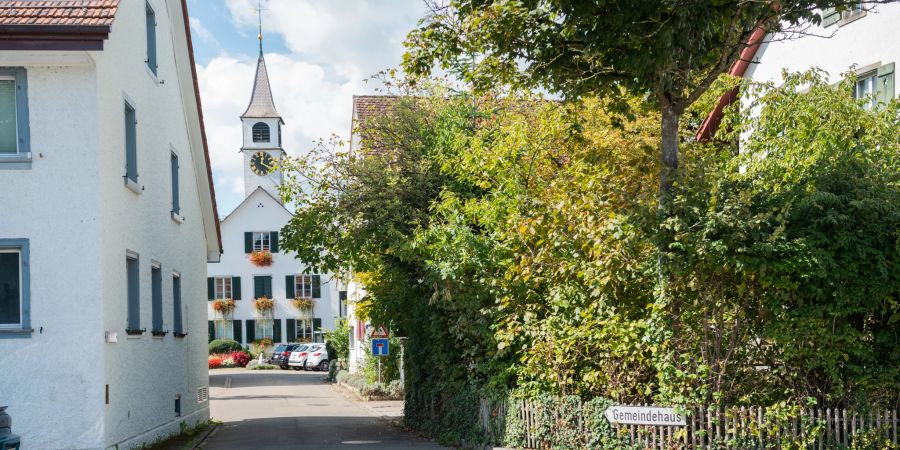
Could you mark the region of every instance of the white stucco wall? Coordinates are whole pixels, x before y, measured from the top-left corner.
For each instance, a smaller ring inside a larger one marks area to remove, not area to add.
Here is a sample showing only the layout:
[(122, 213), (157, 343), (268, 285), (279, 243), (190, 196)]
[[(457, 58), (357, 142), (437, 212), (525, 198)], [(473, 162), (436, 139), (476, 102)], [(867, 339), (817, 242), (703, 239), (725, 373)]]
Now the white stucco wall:
[[(207, 243), (203, 227), (197, 177), (205, 177), (206, 173), (197, 173), (181, 96), (193, 96), (193, 86), (179, 84), (178, 70), (190, 62), (177, 59), (174, 50), (184, 42), (173, 42), (173, 33), (183, 26), (179, 0), (150, 0), (157, 17), (157, 77), (153, 77), (145, 63), (144, 2), (120, 2), (112, 33), (104, 51), (95, 55), (98, 76), (100, 112), (102, 228), (102, 276), (103, 330), (118, 332), (118, 342), (103, 344), (106, 350), (104, 373), (110, 392), (110, 403), (105, 406), (106, 444), (129, 448), (178, 431), (180, 421), (194, 422), (208, 418), (208, 402), (197, 403), (197, 389), (207, 385), (205, 322), (205, 270)], [(137, 156), (138, 183), (143, 189), (139, 195), (126, 187), (123, 181), (125, 163), (123, 109), (126, 98), (134, 104), (137, 120)], [(127, 250), (139, 254), (140, 292), (140, 326), (147, 330), (142, 336), (127, 336), (127, 293), (125, 258)], [(151, 284), (151, 265), (159, 262), (162, 271), (163, 329), (170, 332), (162, 337), (152, 337)], [(170, 156), (173, 151), (179, 156), (180, 206), (184, 222), (180, 223), (171, 217), (171, 189)], [(186, 338), (173, 337), (173, 271), (181, 275), (182, 307)], [(176, 395), (181, 395), (181, 417), (176, 416), (174, 406)]]
[[(13, 432), (22, 436), (27, 448), (97, 448), (103, 446), (103, 335), (100, 317), (100, 213), (98, 136), (97, 131), (97, 86), (94, 67), (87, 55), (31, 55), (0, 51), (0, 66), (25, 67), (27, 71), (32, 167), (27, 170), (0, 170), (0, 238), (28, 238), (30, 246), (31, 327), (35, 329), (30, 338), (0, 338), (0, 404), (8, 405), (13, 421)], [(70, 60), (77, 65), (60, 66), (59, 60)]]
[[(799, 39), (781, 40), (781, 36), (775, 36), (775, 41), (762, 45), (754, 59), (759, 64), (751, 64), (745, 76), (756, 81), (773, 81), (777, 83), (782, 81), (782, 70), (801, 71), (816, 67), (823, 69), (828, 73), (832, 82), (838, 81), (841, 74), (849, 71), (853, 64), (860, 68), (874, 64), (888, 64), (892, 62), (900, 62), (900, 39), (896, 38), (897, 25), (900, 21), (900, 3), (872, 6), (865, 16), (841, 26), (836, 24), (826, 28), (814, 27), (807, 33), (828, 37), (805, 36)], [(768, 36), (767, 41), (774, 37)]]
[[(195, 161), (198, 124), (186, 116), (183, 95), (193, 102), (193, 85), (180, 85), (190, 69), (183, 36), (180, 0), (150, 0), (156, 11), (160, 79), (166, 83), (156, 83), (144, 63), (144, 2), (122, 2), (103, 52), (0, 52), (0, 66), (27, 68), (32, 167), (25, 170), (0, 170), (0, 238), (29, 238), (30, 247), (31, 326), (36, 330), (29, 338), (0, 338), (0, 404), (9, 406), (14, 432), (22, 436), (24, 448), (132, 448), (179, 431), (179, 422), (194, 423), (208, 418), (208, 402), (196, 402), (197, 388), (207, 385), (206, 348), (205, 276), (211, 214), (203, 215), (201, 207), (201, 179), (195, 178)], [(126, 337), (126, 311), (125, 250), (140, 253), (141, 293), (141, 325), (149, 331), (138, 338)], [(138, 170), (145, 189), (139, 196), (124, 186), (124, 97), (132, 99), (137, 107)], [(150, 260), (158, 261), (162, 267), (163, 329), (171, 332), (160, 338), (151, 337)], [(180, 157), (180, 195), (184, 224), (173, 221), (170, 214), (170, 152), (173, 147)], [(172, 271), (180, 272), (186, 338), (173, 337)], [(174, 415), (174, 398), (181, 393), (181, 418)], [(105, 331), (117, 333), (118, 343), (105, 343)], [(105, 405), (105, 385), (109, 385), (110, 403)]]
[[(241, 277), (241, 300), (237, 300), (232, 320), (242, 320), (242, 325), (247, 325), (243, 321), (256, 319), (256, 314), (252, 302), (254, 291), (253, 277), (259, 275), (268, 275), (272, 277), (272, 292), (275, 302), (274, 318), (281, 321), (282, 341), (287, 341), (285, 319), (298, 317), (297, 310), (286, 297), (285, 282), (285, 275), (302, 274), (306, 268), (303, 262), (296, 259), (295, 253), (280, 252), (273, 255), (273, 264), (269, 267), (257, 267), (250, 263), (248, 256), (244, 251), (244, 233), (250, 231), (279, 231), (290, 220), (291, 214), (273, 198), (264, 191), (258, 189), (221, 222), (224, 253), (220, 263), (208, 263), (208, 277), (222, 276)], [(316, 301), (314, 316), (322, 319), (322, 328), (332, 329), (339, 312), (338, 282), (333, 274), (321, 274), (321, 298)], [(208, 312), (209, 320), (215, 320), (217, 317), (209, 301)], [(245, 344), (247, 335), (245, 329), (241, 335)]]

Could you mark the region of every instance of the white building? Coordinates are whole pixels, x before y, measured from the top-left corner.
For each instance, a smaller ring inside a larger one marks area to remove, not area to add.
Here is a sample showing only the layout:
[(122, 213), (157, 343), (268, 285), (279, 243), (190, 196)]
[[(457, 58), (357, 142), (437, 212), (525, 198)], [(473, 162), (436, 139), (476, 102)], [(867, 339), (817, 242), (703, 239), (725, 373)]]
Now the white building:
[[(346, 295), (333, 274), (312, 273), (293, 253), (280, 251), (279, 232), (293, 215), (280, 200), (278, 189), (283, 176), (277, 164), (285, 155), (281, 140), (283, 121), (274, 104), (261, 45), (250, 103), (241, 117), (243, 128), (243, 144), (240, 151), (244, 160), (245, 199), (221, 222), (224, 252), (221, 262), (208, 265), (207, 295), (208, 301), (208, 328), (209, 340), (225, 338), (248, 344), (269, 337), (274, 343), (322, 341), (321, 329), (333, 329), (337, 317), (342, 316), (342, 300)], [(250, 261), (254, 252), (271, 252), (271, 265), (259, 267)], [(272, 310), (258, 311), (256, 299), (261, 297), (274, 300)], [(233, 299), (234, 309), (226, 313), (215, 309), (216, 304)], [(297, 308), (294, 302), (299, 299), (312, 300), (312, 310)]]
[(180, 431), (180, 422), (192, 424), (208, 419), (204, 284), (206, 262), (219, 258), (221, 245), (185, 2), (178, 0), (73, 0), (65, 2), (5, 2), (0, 8), (0, 204), (0, 405), (8, 405), (14, 432), (22, 437), (23, 448), (133, 448)]
[[(732, 68), (731, 73), (754, 81), (781, 83), (783, 70), (790, 72), (800, 72), (815, 68), (824, 70), (832, 83), (838, 82), (844, 74), (853, 72), (858, 76), (854, 94), (859, 98), (869, 96), (875, 102), (883, 102), (896, 97), (895, 78), (895, 65), (900, 59), (900, 40), (895, 37), (897, 25), (900, 21), (900, 3), (874, 4), (863, 3), (841, 13), (831, 8), (821, 12), (823, 19), (821, 26), (810, 25), (801, 37), (788, 38), (783, 35), (768, 35), (760, 40), (752, 36), (751, 41), (760, 44), (746, 48), (739, 62)], [(716, 110), (710, 113), (696, 137), (701, 140), (708, 139), (716, 129), (722, 116), (722, 107), (734, 100), (735, 96), (724, 96)]]

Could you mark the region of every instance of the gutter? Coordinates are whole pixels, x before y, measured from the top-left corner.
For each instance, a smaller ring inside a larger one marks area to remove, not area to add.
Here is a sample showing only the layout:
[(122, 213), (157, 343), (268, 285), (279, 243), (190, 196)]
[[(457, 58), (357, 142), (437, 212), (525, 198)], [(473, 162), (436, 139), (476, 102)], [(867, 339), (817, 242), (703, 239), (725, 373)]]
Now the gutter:
[(25, 25), (0, 25), (0, 50), (34, 50), (38, 51), (45, 50), (103, 50), (103, 44), (108, 38), (112, 26), (52, 25), (45, 25), (27, 24)]

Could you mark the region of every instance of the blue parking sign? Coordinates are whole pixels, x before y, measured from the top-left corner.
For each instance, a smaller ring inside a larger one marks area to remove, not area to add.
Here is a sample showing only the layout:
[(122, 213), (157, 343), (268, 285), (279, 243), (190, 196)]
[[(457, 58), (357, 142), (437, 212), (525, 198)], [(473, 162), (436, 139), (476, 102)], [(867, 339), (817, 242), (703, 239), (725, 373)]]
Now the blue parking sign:
[(389, 356), (389, 339), (372, 339), (372, 352), (373, 356)]

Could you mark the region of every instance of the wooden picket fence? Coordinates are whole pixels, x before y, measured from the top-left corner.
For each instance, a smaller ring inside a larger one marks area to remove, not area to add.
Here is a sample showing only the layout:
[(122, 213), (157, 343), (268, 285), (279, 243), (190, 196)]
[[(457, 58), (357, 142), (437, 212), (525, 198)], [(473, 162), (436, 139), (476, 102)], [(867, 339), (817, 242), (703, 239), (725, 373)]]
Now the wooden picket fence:
[[(687, 410), (687, 426), (614, 425), (613, 427), (620, 439), (644, 449), (661, 450), (684, 449), (710, 449), (723, 448), (730, 442), (729, 448), (780, 448), (781, 442), (800, 440), (807, 443), (806, 448), (816, 450), (849, 448), (858, 432), (868, 431), (900, 445), (898, 410), (884, 409), (862, 414), (839, 408), (803, 408), (797, 417), (790, 419), (772, 417), (764, 407), (733, 407), (728, 408), (696, 408)], [(480, 425), (488, 442), (494, 445), (503, 445), (505, 427), (509, 406), (507, 402), (482, 399), (480, 406)], [(539, 428), (535, 406), (530, 400), (517, 400), (513, 412), (524, 426), (524, 448), (533, 449), (549, 448), (550, 444), (534, 432)], [(580, 415), (574, 423), (566, 423), (577, 433), (589, 434), (586, 423)]]

